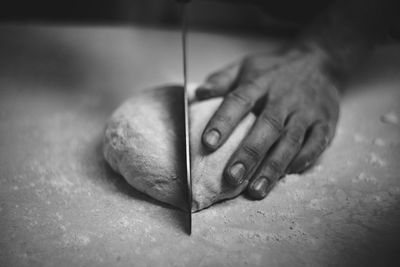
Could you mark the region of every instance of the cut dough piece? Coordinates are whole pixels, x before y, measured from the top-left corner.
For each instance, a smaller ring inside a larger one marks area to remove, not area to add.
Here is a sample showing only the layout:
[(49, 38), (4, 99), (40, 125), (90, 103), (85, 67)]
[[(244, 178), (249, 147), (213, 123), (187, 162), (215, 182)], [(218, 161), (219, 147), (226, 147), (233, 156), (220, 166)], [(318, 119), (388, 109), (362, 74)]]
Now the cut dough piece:
[(106, 160), (114, 170), (122, 175), (128, 183), (138, 190), (156, 199), (184, 209), (184, 200), (185, 185), (182, 180), (185, 176), (183, 146), (184, 134), (182, 126), (183, 120), (182, 90), (178, 87), (167, 87), (152, 90), (130, 98), (115, 111), (106, 125), (103, 143), (103, 153)]
[[(184, 89), (180, 86), (169, 86), (154, 89), (130, 99), (115, 111), (109, 120), (106, 126), (103, 144), (103, 150), (105, 158), (112, 168), (126, 179), (128, 183), (140, 191), (160, 201), (185, 209), (185, 176), (183, 112), (182, 98)], [(237, 188), (233, 188), (226, 184), (222, 176), (223, 170), (229, 158), (235, 150), (254, 122), (254, 115), (250, 114), (245, 118), (222, 147), (215, 152), (209, 154), (201, 144), (201, 135), (207, 122), (223, 100), (219, 98), (200, 102), (195, 102), (190, 105), (190, 122), (193, 200), (192, 211), (198, 211), (224, 199), (232, 198), (240, 194), (246, 185)]]
[(190, 107), (190, 127), (192, 182), (192, 210), (194, 211), (203, 209), (219, 201), (236, 197), (244, 190), (247, 184), (245, 183), (235, 189), (227, 183), (223, 177), (223, 171), (229, 159), (236, 149), (253, 124), (255, 116), (251, 114), (244, 118), (223, 146), (211, 154), (205, 149), (201, 141), (201, 136), (209, 120), (222, 102), (222, 98), (213, 98), (215, 99), (194, 103)]

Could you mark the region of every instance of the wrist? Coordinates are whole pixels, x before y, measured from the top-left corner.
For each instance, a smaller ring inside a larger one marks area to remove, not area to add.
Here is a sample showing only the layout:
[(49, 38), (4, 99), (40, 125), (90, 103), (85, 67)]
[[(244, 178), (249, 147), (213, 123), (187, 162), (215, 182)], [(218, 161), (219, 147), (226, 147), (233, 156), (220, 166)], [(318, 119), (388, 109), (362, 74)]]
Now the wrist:
[(392, 0), (369, 0), (367, 1), (360, 0), (336, 1), (324, 13), (317, 17), (299, 37), (297, 42), (308, 50), (316, 52), (322, 59), (327, 68), (341, 76), (347, 77), (353, 71), (366, 59), (373, 49), (375, 45), (384, 39), (392, 17), (396, 1)]

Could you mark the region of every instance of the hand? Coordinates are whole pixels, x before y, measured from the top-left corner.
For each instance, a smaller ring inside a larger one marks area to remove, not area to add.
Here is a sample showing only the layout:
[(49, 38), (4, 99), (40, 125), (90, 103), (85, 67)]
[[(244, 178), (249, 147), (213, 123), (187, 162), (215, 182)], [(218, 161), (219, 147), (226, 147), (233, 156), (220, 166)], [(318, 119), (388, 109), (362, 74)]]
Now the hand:
[(211, 151), (217, 150), (227, 139), (244, 116), (252, 111), (257, 115), (257, 119), (252, 128), (228, 162), (224, 172), (224, 177), (233, 187), (247, 182), (247, 190), (251, 197), (258, 199), (264, 198), (279, 179), (288, 172), (302, 172), (313, 164), (331, 141), (334, 135), (339, 112), (339, 95), (332, 78), (325, 69), (325, 65), (329, 60), (321, 51), (314, 49), (292, 49), (284, 51), (248, 56), (242, 61), (210, 75), (204, 84), (197, 89), (196, 94), (197, 98), (201, 100), (218, 96), (225, 96), (224, 101), (210, 120), (204, 131), (202, 138), (203, 145)]

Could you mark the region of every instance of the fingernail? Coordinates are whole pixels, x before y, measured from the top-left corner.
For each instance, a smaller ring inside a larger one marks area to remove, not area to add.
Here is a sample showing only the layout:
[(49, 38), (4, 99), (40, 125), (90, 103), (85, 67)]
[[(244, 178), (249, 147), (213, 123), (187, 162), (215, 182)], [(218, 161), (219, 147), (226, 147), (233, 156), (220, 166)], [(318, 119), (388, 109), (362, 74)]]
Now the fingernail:
[(208, 98), (212, 96), (213, 89), (213, 85), (208, 83), (206, 83), (198, 87), (198, 89), (196, 91), (196, 96), (200, 99), (204, 98)]
[(216, 130), (210, 130), (205, 136), (205, 141), (209, 147), (214, 147), (218, 144), (220, 137), (220, 133)]
[(253, 195), (257, 198), (261, 199), (265, 197), (267, 193), (267, 189), (269, 185), (269, 180), (265, 177), (261, 177), (255, 181), (252, 186)]
[(238, 185), (242, 183), (243, 181), (246, 170), (244, 164), (240, 163), (236, 163), (231, 167), (229, 171), (230, 177), (231, 178), (230, 181), (234, 183), (232, 184)]

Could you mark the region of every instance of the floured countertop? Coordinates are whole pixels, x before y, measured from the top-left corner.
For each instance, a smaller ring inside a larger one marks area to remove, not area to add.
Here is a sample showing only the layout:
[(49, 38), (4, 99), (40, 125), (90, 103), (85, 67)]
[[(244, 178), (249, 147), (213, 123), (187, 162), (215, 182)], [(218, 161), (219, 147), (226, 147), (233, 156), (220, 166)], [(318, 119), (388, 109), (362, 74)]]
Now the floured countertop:
[[(182, 80), (179, 31), (135, 28), (0, 26), (0, 266), (307, 266), (385, 265), (400, 261), (400, 46), (381, 47), (359, 74), (343, 96), (341, 115), (336, 138), (318, 165), (304, 175), (288, 175), (263, 201), (251, 201), (243, 197), (221, 203), (194, 215), (193, 234), (189, 238), (182, 229), (183, 213), (152, 200), (133, 189), (107, 166), (101, 154), (100, 141), (105, 120), (120, 102), (137, 90)], [(273, 48), (279, 42), (269, 39), (201, 33), (191, 33), (189, 37), (190, 80), (198, 82), (211, 71), (250, 52)]]

